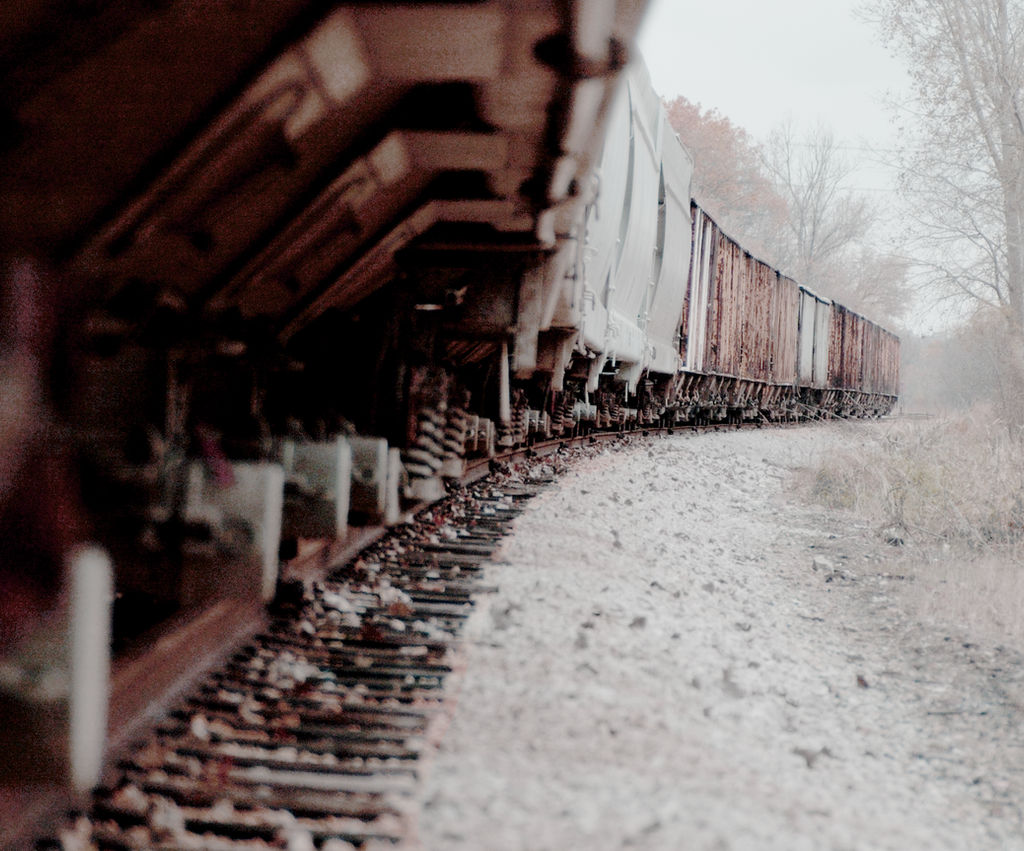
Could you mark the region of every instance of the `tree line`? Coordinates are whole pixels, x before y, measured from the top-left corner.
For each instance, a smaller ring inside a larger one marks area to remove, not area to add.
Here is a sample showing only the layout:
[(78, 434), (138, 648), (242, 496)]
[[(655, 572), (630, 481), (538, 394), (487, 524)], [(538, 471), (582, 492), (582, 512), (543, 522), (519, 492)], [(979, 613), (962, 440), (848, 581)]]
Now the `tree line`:
[(970, 401), (987, 394), (1011, 424), (1024, 424), (1024, 0), (866, 0), (859, 13), (874, 25), (891, 52), (905, 61), (910, 80), (909, 95), (894, 107), (901, 142), (888, 161), (898, 172), (897, 207), (887, 209), (847, 186), (853, 169), (829, 128), (817, 127), (800, 133), (784, 122), (760, 143), (716, 111), (679, 97), (667, 104), (670, 121), (695, 158), (694, 196), (722, 226), (755, 254), (811, 288), (899, 331), (905, 321), (913, 328), (913, 310), (947, 303), (965, 320), (943, 337), (910, 345), (917, 380), (948, 381), (950, 363), (972, 360), (957, 372), (971, 375)]

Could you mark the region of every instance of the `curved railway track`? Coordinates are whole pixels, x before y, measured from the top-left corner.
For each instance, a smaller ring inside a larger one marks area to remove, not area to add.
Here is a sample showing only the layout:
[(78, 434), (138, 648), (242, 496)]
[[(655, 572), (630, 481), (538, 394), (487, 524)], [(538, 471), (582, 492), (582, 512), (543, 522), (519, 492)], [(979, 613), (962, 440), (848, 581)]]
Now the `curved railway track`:
[[(468, 464), (464, 479), (440, 502), (421, 508), (411, 521), (396, 527), (365, 529), (361, 539), (378, 538), (357, 552), (335, 552), (332, 568), (293, 570), (255, 632), (240, 644), (222, 634), (221, 663), (191, 683), (147, 730), (120, 742), (119, 757), (88, 804), (71, 813), (64, 826), (34, 843), (36, 848), (171, 849), (368, 849), (401, 847), (415, 838), (415, 796), (422, 760), (446, 726), (445, 683), (460, 668), (459, 635), (477, 596), (493, 590), (484, 571), (526, 501), (552, 480), (565, 455), (606, 443), (668, 433), (673, 429), (647, 429), (642, 432), (592, 434), (572, 440), (548, 441)], [(130, 729), (140, 730), (141, 719), (123, 719)], [(745, 427), (713, 425), (691, 430)]]

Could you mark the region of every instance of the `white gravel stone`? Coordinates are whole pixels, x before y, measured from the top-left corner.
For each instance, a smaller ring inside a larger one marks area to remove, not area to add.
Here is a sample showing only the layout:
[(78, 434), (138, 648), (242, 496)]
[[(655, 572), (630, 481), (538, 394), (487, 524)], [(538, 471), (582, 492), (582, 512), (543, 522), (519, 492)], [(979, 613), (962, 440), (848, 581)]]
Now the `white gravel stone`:
[(420, 831), (425, 849), (588, 849), (672, 849), (1024, 849), (1021, 809), (1022, 711), (998, 686), (1019, 659), (1005, 649), (970, 645), (954, 629), (916, 624), (900, 601), (902, 582), (882, 581), (900, 555), (867, 530), (796, 501), (787, 488), (791, 470), (844, 441), (851, 425), (674, 436), (582, 461), (531, 503), (488, 576), (501, 590), (481, 606), (467, 627), (468, 657), (454, 716), (424, 784)]

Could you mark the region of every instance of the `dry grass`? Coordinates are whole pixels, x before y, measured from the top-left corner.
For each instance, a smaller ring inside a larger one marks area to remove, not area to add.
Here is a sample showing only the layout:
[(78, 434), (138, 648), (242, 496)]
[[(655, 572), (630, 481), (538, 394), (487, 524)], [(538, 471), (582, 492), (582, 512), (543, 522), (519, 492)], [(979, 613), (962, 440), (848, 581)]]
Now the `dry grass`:
[(966, 633), (1024, 646), (1024, 431), (995, 421), (983, 410), (964, 415), (933, 420), (880, 423), (875, 428), (851, 427), (848, 447), (818, 459), (804, 478), (803, 489), (812, 500), (831, 508), (847, 511), (869, 524), (883, 540), (902, 545), (900, 552), (916, 578), (911, 602), (921, 616), (928, 621), (959, 625)]
[(954, 624), (969, 635), (990, 640), (997, 644), (1012, 644), (1020, 648), (1024, 647), (1024, 571), (1018, 561), (996, 554), (975, 554), (972, 558), (954, 557), (948, 554), (931, 559), (917, 568), (918, 581), (912, 591), (911, 600), (919, 617), (929, 623)]
[(832, 508), (850, 510), (876, 525), (881, 535), (921, 544), (946, 543), (959, 548), (986, 551), (1024, 548), (1024, 435), (1013, 436), (1004, 425), (991, 422), (980, 412), (955, 418), (887, 423), (874, 430), (851, 430), (851, 445), (845, 450), (820, 459), (811, 472), (808, 487), (811, 499)]

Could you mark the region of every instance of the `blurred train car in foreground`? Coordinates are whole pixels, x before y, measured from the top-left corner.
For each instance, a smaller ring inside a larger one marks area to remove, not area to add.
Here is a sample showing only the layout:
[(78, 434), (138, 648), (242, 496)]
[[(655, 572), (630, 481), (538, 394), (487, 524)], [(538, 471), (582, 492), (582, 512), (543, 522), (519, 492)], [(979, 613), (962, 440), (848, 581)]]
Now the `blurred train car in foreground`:
[[(0, 11), (0, 484), (0, 615), (0, 678), (5, 736), (0, 822), (7, 831), (32, 817), (33, 791), (89, 788), (103, 761), (75, 744), (123, 741), (167, 691), (200, 671), (234, 637), (256, 627), (283, 563), (316, 535), (355, 547), (365, 526), (397, 520), (403, 503), (443, 493), (442, 474), (458, 475), (467, 448), (486, 454), (511, 431), (510, 360), (521, 374), (536, 365), (548, 284), (572, 264), (604, 118), (643, 11), (642, 0), (559, 2), (315, 3), (304, 0), (220, 3), (92, 4), (14, 0)], [(108, 647), (115, 648), (108, 707), (103, 660), (92, 667), (94, 688), (76, 691), (86, 669), (73, 647)], [(102, 630), (91, 638), (71, 638), (74, 622)]]
[[(32, 790), (56, 794), (93, 785), (104, 763), (104, 729), (115, 751), (168, 695), (257, 625), (295, 556), (351, 549), (412, 506), (440, 497), (473, 455), (604, 429), (884, 413), (894, 403), (898, 380), (898, 339), (752, 258), (691, 201), (692, 160), (674, 135), (641, 62), (628, 63), (643, 0), (313, 3), (308, 0), (94, 4), (13, 0), (0, 11), (0, 206), (0, 622), (0, 704), (5, 722), (0, 821), (9, 827), (32, 818)], [(22, 745), (33, 738), (49, 743), (45, 754)], [(114, 651), (107, 698), (107, 646)]]

